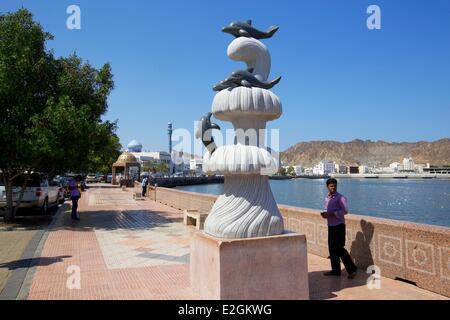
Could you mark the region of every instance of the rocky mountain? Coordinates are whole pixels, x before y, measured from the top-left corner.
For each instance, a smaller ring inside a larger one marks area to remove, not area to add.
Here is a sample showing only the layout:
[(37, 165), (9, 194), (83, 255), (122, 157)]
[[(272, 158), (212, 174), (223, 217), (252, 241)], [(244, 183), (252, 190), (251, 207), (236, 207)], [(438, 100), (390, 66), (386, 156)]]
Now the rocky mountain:
[(303, 166), (310, 167), (315, 165), (322, 160), (330, 160), (343, 165), (387, 166), (393, 162), (402, 162), (403, 158), (410, 157), (417, 163), (436, 165), (450, 165), (450, 139), (447, 138), (430, 142), (423, 141), (411, 143), (402, 142), (400, 143), (390, 143), (382, 141), (360, 140), (354, 140), (349, 142), (325, 141), (320, 141), (300, 142), (281, 153), (281, 159), (284, 165), (293, 165), (300, 164)]

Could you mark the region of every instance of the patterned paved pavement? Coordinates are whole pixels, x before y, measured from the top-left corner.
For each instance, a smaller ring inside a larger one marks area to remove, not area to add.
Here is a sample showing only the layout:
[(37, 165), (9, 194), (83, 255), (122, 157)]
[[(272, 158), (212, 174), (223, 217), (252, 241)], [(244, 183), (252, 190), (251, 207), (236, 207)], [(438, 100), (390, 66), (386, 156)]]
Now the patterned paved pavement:
[[(148, 200), (133, 200), (131, 190), (126, 191), (116, 188), (90, 188), (82, 197), (79, 207), (81, 222), (71, 222), (69, 212), (63, 212), (52, 225), (40, 257), (36, 262), (37, 267), (28, 295), (28, 299), (198, 299), (199, 297), (192, 292), (189, 285), (189, 240), (192, 229), (182, 225), (182, 216), (179, 211), (164, 205)], [(308, 260), (309, 268), (310, 292), (312, 299), (441, 299), (445, 297), (394, 280), (382, 278), (382, 290), (370, 290), (365, 286), (367, 275), (361, 274), (355, 279), (349, 280), (344, 277), (332, 279), (322, 276), (322, 272), (328, 268), (329, 260), (309, 254)]]
[[(59, 216), (52, 227), (42, 252), (29, 294), (28, 299), (197, 299), (196, 295), (189, 289), (189, 233), (193, 230), (177, 222), (182, 220), (179, 211), (148, 200), (133, 200), (130, 192), (115, 188), (94, 188), (83, 194), (79, 207), (81, 222), (71, 222), (69, 211)], [(80, 288), (69, 288), (77, 283), (74, 277), (80, 271)]]

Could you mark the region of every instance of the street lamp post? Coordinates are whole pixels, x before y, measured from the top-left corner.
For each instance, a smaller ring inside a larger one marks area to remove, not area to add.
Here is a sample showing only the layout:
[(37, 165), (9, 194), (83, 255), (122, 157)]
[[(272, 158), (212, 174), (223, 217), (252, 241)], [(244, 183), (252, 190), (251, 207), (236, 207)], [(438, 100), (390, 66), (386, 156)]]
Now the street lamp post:
[(172, 123), (170, 122), (168, 122), (168, 126), (167, 130), (169, 141), (169, 153), (170, 157), (169, 168), (169, 176), (173, 174), (173, 170), (172, 153), (172, 131), (173, 133), (172, 127)]

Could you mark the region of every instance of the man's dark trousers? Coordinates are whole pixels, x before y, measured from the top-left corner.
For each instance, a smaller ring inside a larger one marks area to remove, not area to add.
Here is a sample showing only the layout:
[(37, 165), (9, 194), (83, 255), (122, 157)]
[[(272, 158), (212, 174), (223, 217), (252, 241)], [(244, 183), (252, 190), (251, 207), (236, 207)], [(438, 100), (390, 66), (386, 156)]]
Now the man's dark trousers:
[(336, 226), (328, 226), (328, 242), (331, 264), (333, 273), (340, 274), (341, 272), (340, 259), (342, 261), (348, 274), (354, 273), (357, 269), (345, 247), (346, 228), (345, 224), (341, 224)]
[(146, 196), (147, 186), (143, 186), (142, 189), (142, 196), (145, 197)]
[(78, 196), (73, 196), (71, 197), (72, 203), (72, 207), (71, 218), (73, 219), (77, 219), (78, 217), (77, 215), (78, 201), (80, 197)]

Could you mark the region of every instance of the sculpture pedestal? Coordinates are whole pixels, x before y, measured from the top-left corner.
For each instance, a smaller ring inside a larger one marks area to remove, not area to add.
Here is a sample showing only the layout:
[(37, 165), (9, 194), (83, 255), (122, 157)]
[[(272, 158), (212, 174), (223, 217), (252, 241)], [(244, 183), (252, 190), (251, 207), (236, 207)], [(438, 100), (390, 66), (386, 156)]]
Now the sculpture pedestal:
[(309, 299), (306, 239), (305, 235), (294, 233), (288, 233), (268, 237), (233, 239), (215, 238), (199, 231), (193, 234), (191, 242), (190, 271), (191, 288), (200, 295), (202, 299), (251, 300), (278, 300)]

